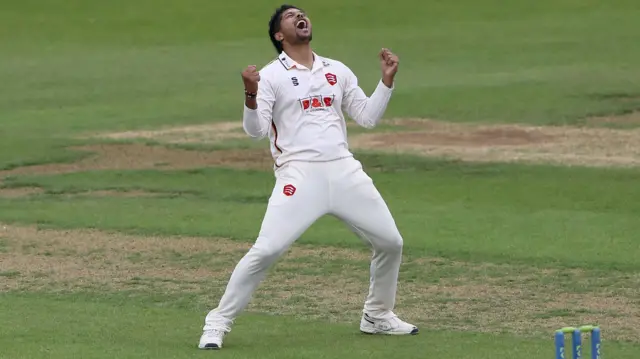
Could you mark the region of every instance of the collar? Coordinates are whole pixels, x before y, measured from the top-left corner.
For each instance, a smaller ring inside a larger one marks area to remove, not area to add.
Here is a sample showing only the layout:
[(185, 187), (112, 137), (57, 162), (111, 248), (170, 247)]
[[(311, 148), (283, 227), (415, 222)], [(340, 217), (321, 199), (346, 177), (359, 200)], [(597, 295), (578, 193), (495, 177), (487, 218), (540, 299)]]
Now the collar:
[[(281, 63), (287, 70), (295, 69), (299, 69), (310, 70), (305, 66), (298, 63), (291, 58), (283, 51), (278, 57), (278, 59)], [(312, 71), (313, 72), (326, 66), (329, 66), (329, 62), (320, 56), (313, 52), (314, 60)]]

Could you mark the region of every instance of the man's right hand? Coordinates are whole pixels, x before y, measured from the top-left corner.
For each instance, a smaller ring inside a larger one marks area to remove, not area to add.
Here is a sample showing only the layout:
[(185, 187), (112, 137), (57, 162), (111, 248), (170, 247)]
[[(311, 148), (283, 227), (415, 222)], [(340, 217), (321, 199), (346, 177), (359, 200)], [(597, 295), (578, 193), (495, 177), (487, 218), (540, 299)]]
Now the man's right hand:
[(257, 93), (258, 89), (258, 83), (260, 80), (260, 76), (258, 71), (255, 65), (249, 65), (242, 73), (242, 77), (244, 85), (246, 91), (252, 93)]

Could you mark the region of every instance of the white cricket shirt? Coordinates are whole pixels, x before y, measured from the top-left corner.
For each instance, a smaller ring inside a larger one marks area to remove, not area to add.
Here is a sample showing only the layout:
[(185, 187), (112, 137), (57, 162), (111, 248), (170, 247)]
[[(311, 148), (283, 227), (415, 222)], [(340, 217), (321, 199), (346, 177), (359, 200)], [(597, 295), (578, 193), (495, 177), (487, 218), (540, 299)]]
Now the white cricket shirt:
[(360, 125), (366, 128), (373, 128), (383, 116), (394, 88), (389, 88), (380, 80), (374, 92), (369, 98), (358, 85), (357, 77), (347, 66), (340, 62), (314, 54), (315, 59), (311, 70), (291, 59), (286, 53), (282, 52), (278, 58), (261, 69), (257, 95), (257, 110), (249, 109), (245, 104), (243, 115), (243, 128), (248, 135), (257, 139), (269, 137), (276, 168), (289, 161), (328, 161), (353, 156), (348, 147), (346, 122), (343, 111)]

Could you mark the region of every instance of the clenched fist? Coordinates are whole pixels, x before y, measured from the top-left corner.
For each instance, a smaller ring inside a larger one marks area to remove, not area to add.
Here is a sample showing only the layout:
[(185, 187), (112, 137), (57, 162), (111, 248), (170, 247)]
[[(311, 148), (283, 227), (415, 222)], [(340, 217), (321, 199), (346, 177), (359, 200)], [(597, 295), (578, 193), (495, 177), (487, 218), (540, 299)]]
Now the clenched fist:
[(399, 59), (397, 55), (393, 54), (390, 50), (384, 48), (379, 52), (379, 57), (381, 65), (382, 75), (384, 84), (390, 87), (393, 83), (394, 78), (398, 70), (399, 63)]
[(242, 73), (242, 78), (244, 83), (245, 89), (248, 92), (256, 93), (258, 90), (258, 83), (260, 80), (260, 76), (258, 71), (255, 65), (249, 65)]

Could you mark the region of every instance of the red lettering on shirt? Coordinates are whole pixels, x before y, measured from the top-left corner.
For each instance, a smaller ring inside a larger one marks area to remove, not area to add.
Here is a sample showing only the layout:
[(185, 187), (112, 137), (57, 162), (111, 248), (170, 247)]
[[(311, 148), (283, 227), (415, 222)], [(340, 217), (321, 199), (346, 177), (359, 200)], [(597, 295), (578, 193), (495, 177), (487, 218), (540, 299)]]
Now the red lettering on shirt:
[(332, 105), (333, 99), (330, 97), (323, 97), (323, 101), (326, 107), (331, 107)]

